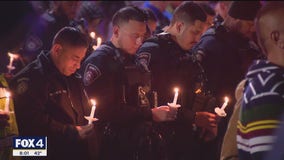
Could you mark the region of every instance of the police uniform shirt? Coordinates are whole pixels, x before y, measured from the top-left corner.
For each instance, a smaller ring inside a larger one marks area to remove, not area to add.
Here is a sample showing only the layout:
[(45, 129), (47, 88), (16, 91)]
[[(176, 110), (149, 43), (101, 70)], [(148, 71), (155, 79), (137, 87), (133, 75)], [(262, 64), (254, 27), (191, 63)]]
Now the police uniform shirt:
[(130, 100), (137, 96), (132, 94), (132, 95), (128, 93), (126, 74), (125, 66), (129, 64), (134, 64), (134, 61), (131, 56), (116, 48), (110, 41), (105, 43), (98, 48), (83, 62), (80, 72), (82, 75), (84, 84), (87, 91), (90, 97), (94, 97), (97, 101), (98, 105), (96, 113), (98, 117), (101, 121), (105, 121), (122, 124), (131, 124), (137, 121), (146, 120), (152, 120), (151, 111), (147, 108), (139, 107), (134, 103), (130, 103)]
[(168, 102), (171, 103), (173, 99), (174, 93), (173, 91), (175, 87), (179, 87), (179, 93), (178, 104), (181, 104), (181, 110), (186, 108), (187, 116), (183, 115), (182, 117), (187, 117), (188, 118), (187, 122), (192, 123), (193, 112), (189, 111), (192, 103), (192, 89), (194, 85), (193, 81), (195, 78), (196, 72), (198, 72), (198, 68), (192, 63), (191, 58), (188, 52), (179, 47), (179, 45), (171, 39), (170, 35), (166, 33), (162, 33), (155, 37), (148, 39), (140, 48), (137, 53), (137, 60), (140, 66), (146, 71), (151, 71), (152, 79), (152, 89), (157, 91), (158, 97), (158, 105), (167, 105)]
[(90, 111), (89, 101), (87, 97), (80, 79), (79, 75), (75, 74), (67, 77), (61, 74), (53, 64), (49, 55), (47, 52), (42, 52), (35, 61), (30, 64), (20, 71), (11, 81), (10, 86), (13, 92), (15, 105), (15, 111), (20, 135), (25, 136), (48, 136), (48, 155), (50, 159), (57, 158), (77, 159), (82, 156), (82, 157), (87, 156), (87, 148), (86, 141), (79, 140), (79, 136), (75, 126), (80, 125), (87, 125), (87, 120), (83, 117), (89, 115)]
[[(253, 60), (259, 57), (259, 50), (255, 46), (251, 45), (249, 40), (238, 33), (232, 31), (228, 31), (225, 27), (221, 25), (222, 26), (214, 26), (207, 30), (207, 31), (201, 38), (201, 39), (195, 47), (194, 45), (193, 53), (202, 53), (203, 55), (202, 62), (201, 62), (207, 75), (208, 80), (208, 84), (209, 90), (211, 90), (214, 96), (216, 96), (221, 104), (225, 95), (230, 96), (233, 101), (234, 97), (234, 91), (237, 84), (243, 79), (248, 67)], [(232, 100), (232, 104), (234, 103)]]

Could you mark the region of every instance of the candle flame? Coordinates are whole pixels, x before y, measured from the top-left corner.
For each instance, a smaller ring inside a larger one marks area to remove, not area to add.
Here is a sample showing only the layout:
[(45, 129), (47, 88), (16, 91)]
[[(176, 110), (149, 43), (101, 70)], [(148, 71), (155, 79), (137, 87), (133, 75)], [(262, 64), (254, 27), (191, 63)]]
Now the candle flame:
[(90, 37), (93, 39), (95, 39), (96, 33), (94, 32), (90, 32)]
[(202, 92), (201, 88), (200, 88), (196, 90), (195, 93), (198, 94)]
[(229, 99), (228, 97), (224, 97), (225, 103), (228, 103)]
[(90, 100), (93, 106), (96, 105), (96, 101), (93, 99)]
[(174, 88), (174, 91), (177, 92), (180, 90), (178, 88)]
[(10, 52), (8, 52), (8, 57), (9, 55), (10, 59), (15, 59), (19, 58), (19, 55), (18, 54), (14, 54)]

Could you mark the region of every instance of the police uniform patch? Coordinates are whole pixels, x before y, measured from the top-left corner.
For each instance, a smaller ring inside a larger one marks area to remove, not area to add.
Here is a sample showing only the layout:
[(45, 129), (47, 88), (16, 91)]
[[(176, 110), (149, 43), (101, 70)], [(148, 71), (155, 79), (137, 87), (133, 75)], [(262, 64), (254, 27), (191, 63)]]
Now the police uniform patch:
[(35, 51), (39, 49), (43, 46), (43, 44), (39, 37), (38, 37), (35, 35), (30, 35), (27, 39), (25, 45), (26, 50), (29, 51)]
[(148, 72), (150, 71), (148, 67), (151, 57), (151, 54), (147, 52), (141, 52), (143, 53), (139, 53), (137, 56), (137, 62), (144, 70)]
[(88, 86), (101, 75), (101, 72), (98, 67), (90, 63), (88, 64), (87, 65), (87, 66), (84, 72), (83, 81), (85, 86)]
[(18, 80), (17, 90), (16, 88), (16, 90), (18, 94), (22, 94), (26, 92), (28, 89), (28, 85), (29, 79), (27, 78), (22, 78)]

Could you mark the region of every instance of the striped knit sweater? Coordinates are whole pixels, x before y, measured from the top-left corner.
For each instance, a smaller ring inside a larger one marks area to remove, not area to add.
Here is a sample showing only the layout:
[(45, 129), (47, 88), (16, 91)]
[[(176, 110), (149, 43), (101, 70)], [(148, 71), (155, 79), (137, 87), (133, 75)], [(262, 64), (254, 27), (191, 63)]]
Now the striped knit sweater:
[(274, 143), (275, 137), (274, 133), (276, 128), (278, 128), (280, 121), (281, 115), (284, 111), (284, 68), (276, 65), (266, 60), (256, 60), (250, 68), (246, 76), (247, 80), (246, 86), (244, 91), (244, 95), (237, 127), (238, 127), (237, 140), (237, 145), (239, 153), (239, 160), (258, 160), (262, 159), (265, 153), (270, 150), (273, 143)]

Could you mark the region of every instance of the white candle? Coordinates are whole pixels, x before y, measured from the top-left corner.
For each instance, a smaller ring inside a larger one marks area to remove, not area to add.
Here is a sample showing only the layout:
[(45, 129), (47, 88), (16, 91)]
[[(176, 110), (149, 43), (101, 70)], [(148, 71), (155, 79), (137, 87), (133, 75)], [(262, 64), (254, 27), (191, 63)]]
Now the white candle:
[(98, 37), (97, 40), (97, 47), (99, 47), (100, 46), (102, 42), (102, 38), (100, 37)]
[(174, 89), (175, 93), (173, 101), (173, 105), (176, 105), (178, 97), (178, 93), (179, 89), (177, 88)]
[(97, 45), (93, 45), (92, 47), (94, 51), (95, 50), (100, 46), (102, 42), (102, 38), (100, 37), (98, 37), (97, 40)]
[(90, 115), (88, 122), (88, 124), (92, 124), (95, 112), (96, 106), (96, 101), (92, 99), (91, 98), (92, 107)]
[(11, 73), (12, 70), (16, 68), (13, 66), (13, 62), (15, 58), (16, 60), (19, 56), (20, 55), (10, 53), (9, 51), (8, 54), (8, 55), (10, 59), (9, 64), (7, 67), (8, 71), (8, 73)]
[(228, 103), (229, 99), (230, 98), (226, 97), (224, 99), (225, 101), (222, 106), (221, 109), (222, 110), (224, 110), (226, 107)]
[(11, 111), (9, 111), (10, 97), (10, 92), (6, 91), (6, 99), (4, 111), (9, 113)]

